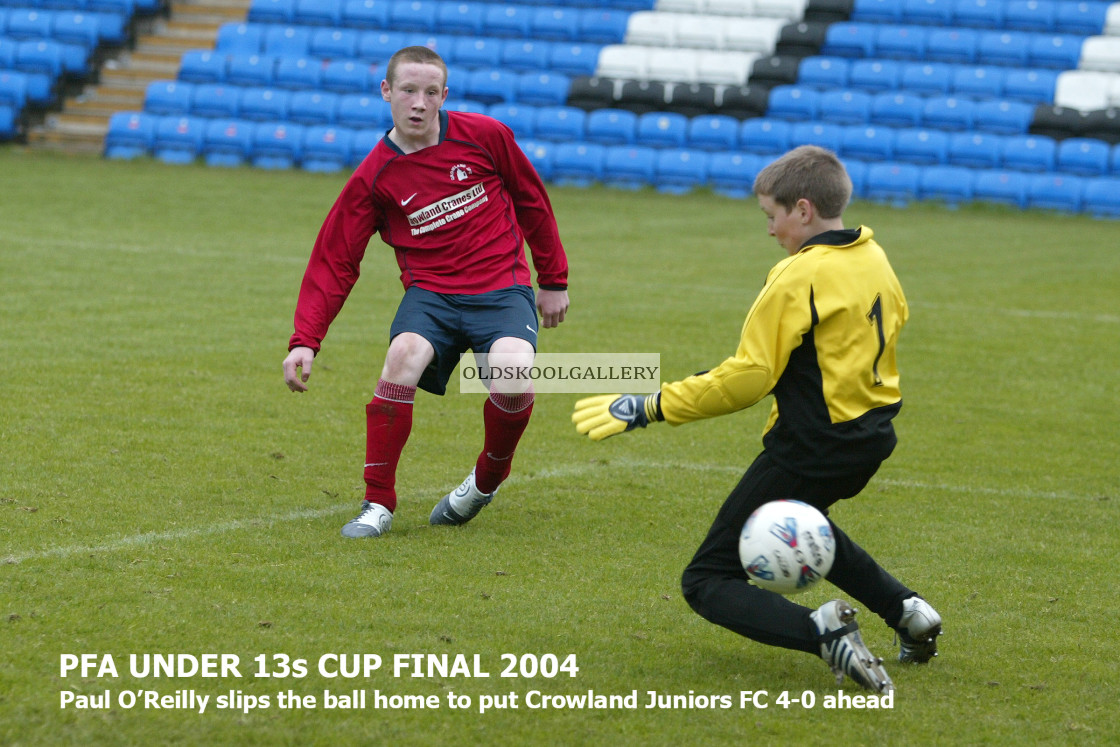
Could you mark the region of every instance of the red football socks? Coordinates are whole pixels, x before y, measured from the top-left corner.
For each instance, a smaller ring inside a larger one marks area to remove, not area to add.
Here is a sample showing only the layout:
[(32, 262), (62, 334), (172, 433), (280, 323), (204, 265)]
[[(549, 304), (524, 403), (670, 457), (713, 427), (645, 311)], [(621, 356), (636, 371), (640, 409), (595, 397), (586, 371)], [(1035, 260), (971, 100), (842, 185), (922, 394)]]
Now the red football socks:
[(477, 460), (475, 470), (475, 481), (477, 489), (484, 493), (492, 493), (510, 473), (515, 450), (529, 422), (535, 394), (531, 389), (520, 395), (504, 395), (492, 390), (483, 408), (485, 436), (484, 447)]
[(382, 505), (391, 511), (395, 511), (397, 500), (395, 489), (396, 470), (400, 457), (411, 431), (416, 387), (378, 380), (374, 398), (366, 407), (367, 436), (364, 478), (366, 485), (365, 500)]

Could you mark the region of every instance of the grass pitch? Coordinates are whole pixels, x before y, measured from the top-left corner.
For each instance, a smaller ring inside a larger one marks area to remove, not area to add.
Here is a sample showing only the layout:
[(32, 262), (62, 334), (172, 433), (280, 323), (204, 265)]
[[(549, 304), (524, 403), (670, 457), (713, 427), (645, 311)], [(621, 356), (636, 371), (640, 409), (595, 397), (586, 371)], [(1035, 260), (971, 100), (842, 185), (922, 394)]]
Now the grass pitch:
[[(678, 577), (728, 491), (757, 452), (767, 404), (727, 418), (675, 428), (660, 426), (595, 445), (576, 435), (568, 420), (574, 396), (541, 396), (508, 484), (480, 518), (462, 530), (427, 526), (430, 506), (466, 474), (481, 443), (480, 396), (419, 397), (399, 479), (400, 505), (391, 535), (375, 542), (344, 541), (337, 532), (360, 503), (364, 405), (373, 393), (400, 287), (391, 253), (374, 238), (360, 280), (314, 366), (310, 394), (289, 394), (280, 375), (298, 286), (316, 230), (346, 177), (77, 159), (0, 149), (0, 362), (0, 744), (104, 744), (709, 744), (843, 741), (848, 744), (1117, 744), (1115, 631), (1120, 389), (1120, 223), (982, 207), (852, 205), (846, 223), (873, 226), (905, 286), (913, 313), (900, 347), (904, 397), (899, 448), (861, 497), (834, 508), (833, 517), (886, 567), (928, 597), (946, 619), (940, 657), (925, 667), (890, 666), (893, 635), (877, 619), (860, 616), (868, 647), (885, 657), (897, 687), (892, 709), (824, 708), (838, 689), (824, 664), (813, 657), (754, 644), (700, 620), (679, 596)], [(548, 352), (659, 352), (667, 378), (707, 368), (733, 352), (743, 317), (770, 267), (783, 256), (753, 201), (557, 188), (551, 192), (572, 266), (572, 311), (562, 327), (541, 334)], [(236, 655), (236, 676), (135, 677), (129, 657)], [(589, 693), (622, 698), (636, 692), (637, 708), (558, 707), (553, 697)], [(382, 657), (377, 671), (337, 677), (339, 657), (349, 670), (366, 654)], [(769, 707), (741, 706), (741, 692), (761, 690)], [(646, 709), (650, 690), (684, 704)], [(61, 671), (67, 655), (86, 656), (91, 668)], [(810, 606), (832, 598), (827, 584), (802, 598)]]

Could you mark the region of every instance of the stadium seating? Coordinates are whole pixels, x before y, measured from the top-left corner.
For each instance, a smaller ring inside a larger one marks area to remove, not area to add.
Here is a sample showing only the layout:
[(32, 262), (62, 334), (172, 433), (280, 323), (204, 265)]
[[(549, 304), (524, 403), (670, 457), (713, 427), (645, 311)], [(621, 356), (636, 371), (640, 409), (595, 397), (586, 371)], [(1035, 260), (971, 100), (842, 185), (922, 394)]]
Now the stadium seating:
[(601, 179), (605, 184), (612, 187), (632, 190), (652, 185), (654, 181), (656, 170), (656, 150), (652, 147), (629, 145), (616, 145), (605, 148)]
[(702, 186), (707, 182), (709, 164), (712, 157), (707, 152), (689, 148), (668, 148), (656, 152), (656, 163), (654, 185), (659, 192), (684, 193)]

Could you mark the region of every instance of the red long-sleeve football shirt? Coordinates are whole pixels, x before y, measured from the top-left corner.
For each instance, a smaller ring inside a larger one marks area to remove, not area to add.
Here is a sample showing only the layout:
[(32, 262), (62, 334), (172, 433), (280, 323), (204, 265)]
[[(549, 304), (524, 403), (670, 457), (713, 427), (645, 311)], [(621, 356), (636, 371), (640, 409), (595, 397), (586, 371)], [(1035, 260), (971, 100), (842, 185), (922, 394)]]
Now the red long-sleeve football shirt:
[(359, 276), (361, 259), (374, 232), (395, 250), (404, 288), (415, 285), (431, 291), (450, 294), (478, 294), (515, 285), (532, 285), (524, 248), (527, 240), (541, 289), (566, 289), (568, 264), (545, 187), (506, 125), (483, 115), (444, 111), (440, 112), (440, 144), (406, 155), (384, 137), (353, 173), (328, 214), (317, 237), (300, 290), (289, 349), (302, 345), (317, 350)]

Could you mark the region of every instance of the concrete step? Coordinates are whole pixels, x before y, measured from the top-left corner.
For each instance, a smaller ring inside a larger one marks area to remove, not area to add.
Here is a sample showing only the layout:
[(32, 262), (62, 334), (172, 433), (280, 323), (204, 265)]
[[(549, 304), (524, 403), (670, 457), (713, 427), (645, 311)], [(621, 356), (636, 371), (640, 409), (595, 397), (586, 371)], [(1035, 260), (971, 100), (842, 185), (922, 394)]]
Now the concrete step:
[(96, 85), (88, 86), (63, 102), (61, 111), (48, 113), (41, 123), (33, 126), (27, 136), (28, 145), (37, 148), (78, 152), (100, 152), (110, 117), (118, 111), (142, 111), (145, 90), (152, 81), (174, 79), (177, 75), (182, 54), (191, 49), (212, 49), (221, 24), (246, 20), (251, 0), (172, 0), (167, 16), (144, 19), (139, 27), (134, 45), (106, 62), (100, 69)]

